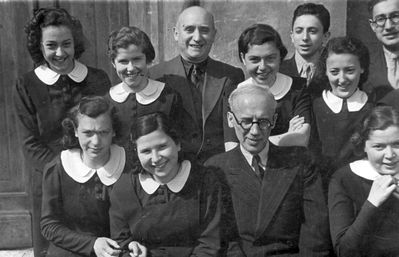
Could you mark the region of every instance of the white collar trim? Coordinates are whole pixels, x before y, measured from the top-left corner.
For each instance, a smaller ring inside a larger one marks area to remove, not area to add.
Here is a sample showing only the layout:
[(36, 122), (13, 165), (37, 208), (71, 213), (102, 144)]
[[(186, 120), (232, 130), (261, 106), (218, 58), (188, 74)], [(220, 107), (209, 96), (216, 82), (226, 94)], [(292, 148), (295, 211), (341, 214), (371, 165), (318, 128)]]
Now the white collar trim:
[[(347, 100), (347, 104), (349, 112), (355, 112), (360, 110), (367, 103), (368, 99), (368, 98), (367, 94), (359, 89), (357, 89)], [(338, 113), (341, 111), (343, 103), (343, 99), (334, 95), (331, 91), (327, 90), (324, 90), (322, 94), (323, 99), (327, 105), (334, 113)]]
[(351, 171), (355, 174), (368, 180), (372, 180), (373, 181), (381, 176), (376, 170), (370, 163), (368, 160), (357, 160), (359, 161), (355, 161), (349, 164), (350, 166)]
[[(186, 160), (184, 160), (181, 164), (181, 166), (178, 172), (174, 178), (166, 184), (169, 189), (173, 192), (176, 193), (180, 192), (183, 188), (189, 177), (191, 169), (191, 165), (190, 161)], [(152, 175), (146, 172), (144, 173), (140, 173), (139, 176), (139, 180), (142, 187), (147, 194), (153, 194), (159, 187), (162, 184), (153, 179)]]
[[(136, 98), (139, 103), (145, 105), (151, 104), (152, 102), (156, 101), (162, 92), (165, 86), (165, 84), (161, 82), (150, 79), (148, 79), (148, 83), (146, 87), (141, 91), (136, 94)], [(110, 88), (110, 95), (113, 100), (119, 103), (122, 103), (126, 101), (130, 93), (135, 93), (131, 89), (122, 82)]]
[(256, 85), (262, 87), (267, 87), (274, 96), (275, 100), (279, 100), (285, 96), (289, 91), (291, 88), (293, 80), (292, 78), (283, 74), (279, 73), (276, 74), (276, 79), (273, 85), (270, 87), (263, 85), (258, 84), (253, 78), (249, 78), (238, 85), (238, 87), (250, 84)]
[(125, 152), (124, 148), (114, 144), (110, 148), (111, 152), (109, 161), (102, 167), (98, 169), (93, 169), (86, 166), (83, 162), (81, 158), (81, 149), (73, 149), (65, 150), (61, 152), (61, 162), (64, 169), (69, 176), (74, 180), (79, 183), (86, 183), (96, 172), (100, 179), (103, 184), (107, 186), (114, 184), (119, 178), (123, 171), (125, 164)]
[[(38, 78), (44, 83), (48, 85), (54, 85), (58, 80), (61, 75), (58, 73), (49, 68), (46, 64), (45, 64), (38, 66), (34, 71)], [(86, 65), (83, 64), (76, 60), (74, 60), (74, 68), (71, 72), (67, 74), (72, 80), (78, 83), (82, 82), (86, 77), (88, 73), (88, 69)]]

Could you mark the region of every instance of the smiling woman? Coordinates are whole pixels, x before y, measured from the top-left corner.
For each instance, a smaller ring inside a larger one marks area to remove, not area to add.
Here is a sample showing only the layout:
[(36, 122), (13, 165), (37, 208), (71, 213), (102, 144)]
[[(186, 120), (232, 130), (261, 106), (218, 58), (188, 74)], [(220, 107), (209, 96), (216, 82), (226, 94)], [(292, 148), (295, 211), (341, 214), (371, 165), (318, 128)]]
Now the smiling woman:
[(399, 237), (399, 188), (398, 184), (399, 172), (399, 113), (391, 107), (376, 107), (367, 118), (363, 121), (361, 129), (353, 141), (366, 158), (351, 163), (338, 170), (331, 179), (329, 190), (329, 213), (331, 234), (337, 256), (399, 256), (399, 247), (396, 241)]
[(32, 216), (33, 230), (33, 241), (35, 256), (45, 256), (47, 242), (42, 237), (39, 226), (42, 189), (41, 183), (44, 166), (59, 154), (62, 148), (60, 141), (62, 135), (61, 122), (66, 116), (68, 110), (79, 102), (82, 97), (88, 95), (104, 95), (110, 87), (110, 82), (105, 72), (82, 64), (77, 60), (85, 50), (84, 38), (81, 23), (63, 9), (53, 8), (41, 8), (35, 12), (34, 16), (28, 23), (25, 28), (28, 49), (36, 68), (20, 77), (13, 91), (13, 101), (17, 122), (17, 127), (22, 143), (22, 147), (27, 166), (32, 170), (33, 206)]
[(131, 173), (124, 173), (121, 178), (115, 185), (111, 193), (110, 219), (111, 223), (111, 237), (119, 243), (123, 249), (129, 250), (122, 256), (128, 256), (129, 251), (136, 256), (172, 256), (177, 257), (200, 256), (218, 256), (220, 245), (221, 187), (213, 169), (204, 167), (192, 162), (182, 159), (178, 134), (173, 125), (163, 113), (154, 113), (140, 117), (135, 124), (134, 135), (133, 135), (142, 167), (139, 174)]

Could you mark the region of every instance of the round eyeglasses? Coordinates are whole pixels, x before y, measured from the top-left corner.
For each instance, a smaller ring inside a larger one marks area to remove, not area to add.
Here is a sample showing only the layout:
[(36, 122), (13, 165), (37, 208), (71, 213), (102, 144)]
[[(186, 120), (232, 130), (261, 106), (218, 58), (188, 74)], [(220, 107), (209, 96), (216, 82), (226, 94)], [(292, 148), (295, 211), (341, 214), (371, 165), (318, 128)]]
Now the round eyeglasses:
[(253, 125), (254, 124), (258, 124), (259, 128), (263, 130), (265, 130), (270, 128), (274, 125), (273, 124), (270, 120), (266, 119), (258, 119), (257, 121), (253, 121), (253, 119), (249, 118), (244, 118), (239, 121), (233, 112), (230, 112), (233, 116), (236, 122), (236, 123), (240, 125), (242, 129), (246, 130), (250, 130)]
[(385, 26), (386, 22), (389, 18), (390, 22), (395, 25), (399, 24), (399, 11), (396, 12), (393, 12), (388, 15), (389, 16), (384, 15), (380, 15), (375, 17), (374, 19), (370, 19), (369, 22), (373, 25), (377, 27), (383, 28)]

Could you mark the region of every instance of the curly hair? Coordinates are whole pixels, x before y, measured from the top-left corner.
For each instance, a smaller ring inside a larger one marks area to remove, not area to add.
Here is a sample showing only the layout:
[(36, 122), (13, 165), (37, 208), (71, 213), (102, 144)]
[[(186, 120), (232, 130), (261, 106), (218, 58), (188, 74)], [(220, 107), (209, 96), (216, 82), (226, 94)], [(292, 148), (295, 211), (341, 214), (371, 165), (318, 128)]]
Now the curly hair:
[(365, 142), (368, 140), (371, 133), (376, 130), (384, 130), (391, 126), (399, 127), (399, 111), (390, 106), (377, 106), (370, 112), (368, 116), (365, 117), (359, 129), (355, 132), (351, 138), (351, 142), (355, 147), (357, 156), (362, 157), (366, 156), (364, 152)]
[(77, 59), (80, 57), (85, 50), (85, 42), (86, 40), (84, 36), (82, 26), (79, 20), (70, 15), (65, 9), (59, 8), (40, 8), (34, 12), (32, 19), (27, 23), (24, 30), (27, 35), (27, 47), (32, 59), (36, 66), (46, 63), (44, 59), (40, 44), (42, 39), (42, 29), (49, 26), (64, 26), (70, 29), (73, 37), (74, 43), (74, 47), (75, 53), (74, 58)]
[(136, 46), (141, 48), (142, 51), (145, 55), (147, 64), (152, 62), (155, 57), (155, 51), (153, 46), (147, 34), (138, 28), (133, 26), (129, 27), (123, 27), (118, 30), (113, 31), (110, 35), (108, 41), (108, 55), (113, 63), (117, 55), (119, 47), (124, 49), (128, 48), (132, 44)]
[(84, 115), (93, 118), (95, 118), (103, 114), (107, 114), (111, 117), (113, 131), (115, 132), (115, 136), (113, 139), (113, 143), (119, 140), (121, 136), (120, 133), (120, 128), (121, 124), (117, 116), (117, 112), (114, 106), (110, 104), (110, 102), (103, 97), (99, 96), (86, 96), (81, 99), (79, 103), (70, 110), (66, 118), (62, 122), (63, 133), (62, 142), (65, 149), (79, 148), (80, 147), (78, 139), (75, 135), (75, 130), (79, 124), (79, 120), (78, 116)]
[(327, 75), (326, 74), (326, 62), (328, 57), (332, 54), (351, 54), (357, 57), (359, 61), (361, 67), (364, 71), (360, 76), (358, 88), (361, 89), (363, 83), (367, 80), (369, 72), (369, 68), (370, 60), (368, 48), (358, 39), (351, 37), (345, 36), (347, 37), (336, 37), (329, 40), (326, 46), (323, 50), (317, 64), (315, 75), (315, 81), (317, 81), (324, 85), (329, 84)]
[(280, 53), (280, 62), (284, 59), (288, 52), (282, 41), (280, 36), (278, 32), (274, 28), (269, 25), (265, 24), (253, 24), (253, 25), (245, 29), (241, 34), (238, 40), (238, 48), (239, 58), (242, 63), (243, 61), (241, 55), (245, 56), (248, 51), (250, 46), (255, 45), (262, 45), (265, 43), (271, 42), (275, 44)]
[(321, 4), (309, 3), (305, 3), (300, 5), (295, 9), (292, 21), (292, 28), (297, 18), (303, 15), (311, 15), (315, 16), (319, 20), (323, 27), (323, 33), (325, 33), (329, 31), (330, 25), (330, 15), (329, 11), (325, 8), (325, 6)]

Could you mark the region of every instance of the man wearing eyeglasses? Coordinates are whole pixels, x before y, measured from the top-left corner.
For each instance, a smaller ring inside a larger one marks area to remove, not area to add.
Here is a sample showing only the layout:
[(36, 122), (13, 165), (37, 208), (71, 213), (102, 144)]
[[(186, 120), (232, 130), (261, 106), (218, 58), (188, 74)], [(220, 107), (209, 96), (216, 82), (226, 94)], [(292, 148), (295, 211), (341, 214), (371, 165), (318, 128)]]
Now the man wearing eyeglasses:
[[(224, 199), (227, 217), (223, 218), (229, 224), (222, 224), (230, 229), (228, 241), (228, 256), (245, 256), (249, 257), (264, 256), (328, 256), (330, 248), (328, 229), (327, 211), (319, 174), (315, 172), (295, 156), (280, 155), (278, 148), (269, 143), (268, 138), (277, 118), (275, 113), (277, 103), (269, 89), (250, 84), (239, 87), (232, 92), (229, 98), (229, 103), (231, 110), (228, 114), (228, 125), (233, 128), (241, 145), (229, 151), (215, 156), (207, 161), (205, 165), (217, 167), (222, 170), (224, 175), (220, 177), (229, 190), (228, 196)], [(237, 227), (236, 237), (232, 236)], [(233, 210), (228, 210), (230, 202)]]
[(399, 88), (399, 18), (399, 0), (370, 0), (368, 3), (368, 8), (370, 16), (369, 23), (377, 38), (381, 42), (383, 46), (382, 48), (378, 48), (377, 51), (371, 51), (370, 62), (370, 71), (369, 78), (364, 88), (367, 91), (375, 90), (378, 98), (386, 94), (393, 89)]

